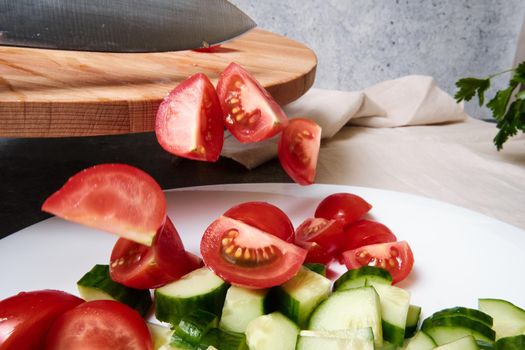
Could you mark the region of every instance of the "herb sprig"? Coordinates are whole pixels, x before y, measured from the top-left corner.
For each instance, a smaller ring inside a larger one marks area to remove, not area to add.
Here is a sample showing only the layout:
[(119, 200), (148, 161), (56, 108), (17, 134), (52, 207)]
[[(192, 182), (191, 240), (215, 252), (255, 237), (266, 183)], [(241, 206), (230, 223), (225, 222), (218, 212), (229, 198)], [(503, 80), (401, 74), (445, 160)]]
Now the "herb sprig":
[[(492, 79), (504, 73), (513, 72), (513, 76), (510, 80), (507, 88), (498, 91), (495, 95), (486, 105), (492, 112), (492, 114), (497, 123), (499, 130), (493, 141), (499, 152), (507, 140), (518, 133), (518, 131), (525, 132), (525, 90), (520, 91), (520, 87), (525, 85), (525, 61), (517, 65), (517, 68), (491, 75), (483, 79), (470, 77), (461, 79), (456, 82), (458, 90), (455, 96), (456, 102), (466, 101), (470, 101), (474, 96), (478, 96), (479, 105), (483, 107), (485, 100), (485, 93), (489, 89)], [(517, 89), (512, 102), (513, 92)]]

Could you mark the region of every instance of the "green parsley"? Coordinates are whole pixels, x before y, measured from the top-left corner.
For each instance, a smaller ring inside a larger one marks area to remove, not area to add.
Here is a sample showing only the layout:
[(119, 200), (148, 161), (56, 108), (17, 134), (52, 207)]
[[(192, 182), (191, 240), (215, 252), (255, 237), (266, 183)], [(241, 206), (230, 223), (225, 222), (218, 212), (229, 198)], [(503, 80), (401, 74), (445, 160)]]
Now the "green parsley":
[[(508, 87), (497, 92), (496, 95), (485, 105), (490, 109), (499, 129), (499, 131), (493, 141), (499, 151), (510, 137), (516, 135), (518, 131), (525, 132), (525, 90), (520, 92), (520, 87), (525, 85), (525, 61), (518, 65), (516, 69), (509, 70), (492, 75), (484, 79), (474, 78), (470, 77), (461, 79), (456, 82), (458, 90), (455, 96), (456, 102), (466, 101), (470, 101), (474, 96), (478, 95), (478, 101), (480, 106), (484, 106), (485, 96), (485, 92), (490, 88), (491, 79), (499, 75), (509, 72), (513, 72), (513, 76), (509, 82)], [(513, 92), (517, 90), (512, 103)]]

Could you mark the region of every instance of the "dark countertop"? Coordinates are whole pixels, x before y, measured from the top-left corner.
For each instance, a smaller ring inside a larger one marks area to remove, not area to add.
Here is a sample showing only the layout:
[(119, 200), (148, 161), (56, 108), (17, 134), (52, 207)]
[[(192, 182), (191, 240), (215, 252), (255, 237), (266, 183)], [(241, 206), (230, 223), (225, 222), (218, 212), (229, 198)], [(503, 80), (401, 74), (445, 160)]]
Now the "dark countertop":
[(208, 163), (177, 158), (164, 151), (158, 144), (153, 133), (144, 133), (127, 135), (71, 138), (37, 139), (16, 139), (0, 138), (0, 239), (50, 216), (40, 210), (41, 205), (48, 196), (62, 186), (68, 178), (84, 168), (101, 163), (126, 163), (142, 169), (154, 177), (163, 189), (203, 185), (234, 183), (280, 182), (291, 182), (276, 159), (266, 163), (253, 170), (248, 170), (241, 165), (227, 158), (221, 158), (215, 163)]

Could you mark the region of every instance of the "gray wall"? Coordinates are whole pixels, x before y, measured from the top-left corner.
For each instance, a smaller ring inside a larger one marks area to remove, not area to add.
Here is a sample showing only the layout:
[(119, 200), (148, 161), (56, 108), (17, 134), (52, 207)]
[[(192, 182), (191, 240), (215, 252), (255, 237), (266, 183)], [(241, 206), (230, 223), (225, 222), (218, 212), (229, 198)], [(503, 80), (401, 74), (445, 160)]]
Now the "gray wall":
[[(453, 95), (455, 91), (454, 81), (463, 76), (483, 76), (513, 67), (518, 38), (525, 15), (525, 0), (276, 0), (231, 0), (240, 8), (254, 19), (260, 27), (302, 42), (314, 50), (319, 59), (315, 87), (345, 90), (357, 90), (384, 80), (410, 74), (422, 74), (434, 76), (438, 85)], [(473, 116), (485, 118), (491, 116), (487, 110), (477, 108), (474, 103), (467, 103), (467, 109)], [(508, 80), (508, 74), (495, 82), (495, 88), (501, 88)]]

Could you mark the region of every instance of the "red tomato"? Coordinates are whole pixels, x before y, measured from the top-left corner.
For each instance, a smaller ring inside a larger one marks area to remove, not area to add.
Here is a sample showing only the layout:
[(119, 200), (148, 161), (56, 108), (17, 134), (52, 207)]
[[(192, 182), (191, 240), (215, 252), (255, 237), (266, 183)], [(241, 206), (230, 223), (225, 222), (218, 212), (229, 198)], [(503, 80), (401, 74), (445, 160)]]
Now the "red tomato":
[(359, 196), (349, 193), (337, 193), (328, 196), (321, 201), (317, 207), (314, 216), (320, 218), (340, 220), (344, 227), (362, 218), (372, 207), (369, 203)]
[(61, 189), (51, 195), (43, 204), (42, 210), (48, 212), (64, 219), (113, 233), (125, 238), (151, 246), (152, 240), (158, 229), (163, 225), (166, 215), (166, 200), (161, 188), (153, 178), (138, 168), (123, 164), (101, 164), (86, 169), (78, 173), (69, 179)]
[(311, 120), (301, 118), (291, 119), (288, 125), (283, 131), (278, 146), (278, 157), (282, 167), (289, 176), (297, 183), (301, 185), (308, 185), (313, 183), (315, 178), (317, 162), (320, 147), (321, 133), (321, 127)]
[(126, 305), (110, 300), (99, 300), (86, 302), (64, 313), (53, 325), (48, 335), (46, 343), (46, 350), (153, 350), (153, 343), (147, 325), (138, 313)]
[(372, 244), (393, 242), (398, 241), (396, 237), (388, 227), (378, 222), (364, 219), (355, 222), (349, 225), (345, 228), (343, 248), (340, 250), (349, 250)]
[(178, 156), (197, 160), (216, 161), (219, 157), (224, 142), (223, 115), (219, 101), (213, 85), (205, 74), (198, 73), (183, 81), (173, 89), (160, 105), (157, 112), (155, 126), (155, 131), (158, 142), (165, 150)]
[(110, 262), (110, 275), (113, 280), (129, 287), (140, 289), (147, 289), (156, 288), (178, 279), (187, 273), (201, 266), (201, 262), (199, 258), (185, 251), (181, 239), (169, 218), (167, 218), (166, 223), (161, 231), (156, 235), (152, 247), (147, 246), (131, 241), (122, 238), (117, 241), (112, 251)]
[(247, 224), (255, 227), (261, 230), (274, 235), (279, 238), (288, 242), (292, 242), (294, 239), (294, 228), (288, 216), (280, 209), (274, 205), (266, 202), (246, 202), (235, 206), (226, 211), (223, 215), (234, 219), (242, 221)]
[(219, 52), (221, 49), (221, 45), (219, 44), (215, 45), (214, 45), (191, 50), (194, 51), (204, 53), (210, 53)]
[(71, 309), (84, 302), (83, 300), (77, 297), (61, 291), (51, 290), (42, 290), (38, 291), (24, 292), (0, 301), (0, 350), (27, 350), (42, 349), (44, 345), (46, 335), (54, 321), (63, 313)]
[(200, 248), (204, 263), (220, 277), (232, 284), (248, 288), (266, 288), (278, 285), (283, 283), (295, 275), (304, 261), (306, 254), (305, 250), (293, 244), (284, 241), (270, 234), (237, 220), (221, 216), (206, 229), (201, 241)]
[(230, 63), (226, 69), (221, 73), (217, 86), (217, 91), (224, 115), (224, 123), (233, 136), (243, 143), (258, 142), (271, 137), (277, 134), (287, 125), (288, 121), (287, 117), (281, 108), (274, 100), (271, 96), (256, 80), (251, 74), (239, 65), (235, 63)]
[(348, 269), (355, 269), (365, 265), (372, 266), (376, 266), (387, 270), (391, 273), (394, 284), (406, 278), (411, 271), (413, 266), (414, 260), (413, 254), (406, 240), (398, 242), (374, 244), (347, 251), (343, 253), (343, 259), (345, 264)]
[(317, 262), (326, 264), (335, 258), (335, 253), (340, 247), (343, 242), (343, 228), (341, 223), (336, 220), (328, 220), (320, 218), (308, 218), (297, 228), (295, 236), (295, 244), (309, 250), (306, 260), (308, 262)]
[(334, 254), (329, 252), (324, 248), (318, 244), (314, 242), (295, 242), (295, 244), (301, 247), (307, 251), (307, 255), (305, 259), (305, 263), (318, 263), (326, 265), (334, 260)]

